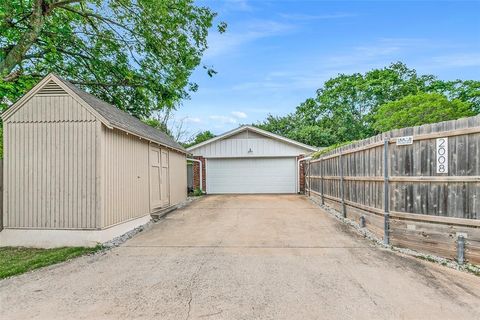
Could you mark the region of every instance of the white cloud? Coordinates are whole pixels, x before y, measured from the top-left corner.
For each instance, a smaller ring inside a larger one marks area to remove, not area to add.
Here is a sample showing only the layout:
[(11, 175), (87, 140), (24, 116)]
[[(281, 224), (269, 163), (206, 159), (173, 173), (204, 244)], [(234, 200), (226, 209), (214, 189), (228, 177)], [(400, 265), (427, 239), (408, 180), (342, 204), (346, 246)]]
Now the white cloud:
[(344, 18), (353, 17), (357, 16), (357, 14), (340, 12), (340, 13), (327, 14), (319, 15), (297, 14), (292, 13), (290, 14), (280, 14), (281, 17), (286, 19), (293, 20), (299, 20), (303, 21), (312, 20), (320, 20), (337, 19)]
[(417, 50), (421, 47), (426, 45), (427, 41), (425, 39), (389, 38), (383, 38), (369, 44), (360, 46), (356, 46), (347, 51), (351, 53), (342, 55), (336, 55), (329, 58), (329, 65), (332, 66), (332, 64), (336, 66), (341, 65), (350, 65), (373, 60), (385, 57), (391, 57), (402, 52), (413, 49)]
[(230, 113), (235, 117), (239, 119), (242, 119), (247, 118), (247, 114), (244, 112), (238, 111), (234, 111)]
[(267, 20), (253, 20), (238, 26), (236, 31), (230, 31), (230, 30), (223, 34), (214, 33), (209, 36), (208, 42), (209, 46), (204, 55), (205, 60), (206, 59), (219, 56), (238, 50), (240, 47), (245, 45), (258, 39), (281, 35), (291, 31), (294, 27), (293, 25)]
[(216, 122), (223, 124), (235, 124), (237, 123), (237, 119), (233, 118), (233, 117), (218, 115), (212, 115), (208, 118)]
[(200, 123), (202, 122), (200, 118), (196, 117), (186, 117), (185, 120), (185, 122), (190, 123)]
[(438, 67), (473, 67), (480, 66), (480, 54), (476, 53), (459, 53), (455, 54), (433, 57), (432, 61), (436, 64), (438, 64)]
[(328, 78), (332, 76), (331, 72), (326, 72), (322, 70), (314, 70), (311, 72), (297, 72), (299, 71), (281, 73), (279, 72), (275, 75), (269, 74), (261, 81), (242, 82), (232, 86), (232, 90), (239, 91), (243, 91), (247, 90), (254, 91), (263, 91), (267, 90), (276, 92), (281, 91), (286, 92), (286, 90), (306, 89), (310, 89), (314, 90), (320, 87)]
[[(346, 49), (341, 52), (322, 56), (314, 56), (307, 58), (300, 62), (284, 69), (270, 71), (260, 79), (252, 81), (240, 82), (232, 86), (231, 89), (237, 91), (243, 91), (247, 90), (251, 91), (286, 92), (294, 90), (315, 90), (322, 86), (324, 82), (340, 73), (348, 73), (362, 72), (375, 67), (383, 67), (393, 62), (401, 59), (405, 52), (411, 51), (428, 49), (435, 45), (425, 39), (417, 38), (380, 38), (375, 41), (351, 47)], [(475, 63), (475, 57), (465, 57), (462, 63)]]
[(272, 111), (275, 111), (275, 107), (272, 106), (271, 108), (264, 107), (262, 108), (251, 108), (247, 109), (250, 113), (261, 114), (265, 114), (272, 113)]
[(228, 11), (251, 11), (254, 9), (250, 5), (247, 0), (226, 0), (225, 2), (225, 6)]

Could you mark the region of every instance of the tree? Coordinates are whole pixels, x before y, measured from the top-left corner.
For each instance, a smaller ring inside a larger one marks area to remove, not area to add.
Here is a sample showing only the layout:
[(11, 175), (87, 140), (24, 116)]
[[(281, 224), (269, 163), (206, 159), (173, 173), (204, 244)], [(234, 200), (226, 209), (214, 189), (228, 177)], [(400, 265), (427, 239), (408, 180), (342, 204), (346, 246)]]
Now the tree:
[(380, 107), (386, 104), (423, 93), (438, 93), (448, 98), (449, 101), (460, 101), (465, 103), (476, 113), (480, 113), (480, 82), (470, 80), (464, 81), (458, 80), (449, 82), (438, 80), (434, 75), (418, 75), (414, 69), (409, 69), (404, 63), (398, 62), (381, 69), (374, 69), (363, 74), (357, 73), (348, 75), (342, 74), (328, 80), (316, 93), (316, 97), (307, 99), (296, 108), (295, 112), (282, 117), (269, 115), (265, 121), (255, 124), (261, 128), (314, 146), (327, 146), (348, 141), (363, 139), (378, 133), (377, 129), (374, 125), (376, 115)]
[(461, 101), (457, 99), (449, 100), (445, 96), (438, 93), (420, 93), (416, 95), (410, 95), (399, 100), (387, 103), (381, 106), (378, 111), (374, 116), (375, 121), (373, 124), (374, 129), (380, 132), (388, 131), (394, 129), (444, 121), (456, 119), (476, 115), (468, 102)]
[(363, 74), (358, 73), (349, 75), (342, 74), (325, 82), (324, 86), (317, 91), (316, 104), (309, 104), (307, 109), (304, 104), (300, 105), (297, 111), (302, 119), (308, 119), (310, 125), (316, 124), (335, 133), (335, 143), (366, 138), (374, 133), (371, 126), (371, 115), (375, 113), (379, 106), (385, 103), (397, 100), (405, 96), (423, 91), (435, 78), (429, 75), (425, 76), (418, 76), (415, 70), (408, 68), (404, 63), (396, 62), (385, 68), (372, 70)]
[(149, 117), (151, 118), (144, 119), (143, 122), (148, 125), (167, 134), (173, 138), (173, 137), (165, 122), (162, 121), (162, 119), (155, 117)]
[(143, 120), (146, 124), (151, 126), (159, 130), (164, 132), (171, 137), (176, 141), (180, 143), (186, 140), (191, 140), (194, 136), (189, 136), (189, 132), (184, 127), (184, 125), (186, 118), (183, 118), (179, 120), (175, 119), (174, 115), (171, 110), (167, 109), (168, 110), (159, 111), (155, 112), (151, 117)]
[(297, 119), (294, 114), (289, 114), (285, 116), (274, 116), (269, 114), (264, 122), (258, 123), (254, 125), (266, 131), (293, 139), (295, 132), (296, 123)]
[(480, 81), (471, 80), (467, 80), (443, 81), (438, 80), (433, 82), (427, 91), (430, 92), (436, 92), (440, 93), (444, 95), (450, 100), (457, 99), (469, 103), (472, 109), (476, 114), (480, 114)]
[(191, 142), (184, 143), (184, 147), (189, 147), (200, 143), (206, 141), (215, 137), (215, 135), (211, 132), (207, 130), (208, 131), (205, 131), (199, 132)]
[[(189, 91), (196, 90), (197, 86), (189, 81), (192, 70), (200, 64), (202, 55), (207, 46), (207, 35), (216, 14), (208, 8), (196, 5), (193, 0), (10, 0), (0, 2), (0, 97), (15, 101), (47, 73), (54, 72), (83, 87), (98, 97), (140, 118), (147, 117), (155, 110), (174, 109), (179, 100), (189, 97)], [(220, 32), (225, 31), (226, 25), (222, 22), (217, 26)], [(216, 72), (209, 67), (204, 66), (210, 76)]]
[[(334, 134), (330, 130), (317, 125), (314, 120), (310, 121), (298, 116), (297, 114), (292, 114), (282, 117), (269, 115), (264, 122), (255, 124), (258, 127), (270, 132), (310, 145), (316, 145), (320, 142), (324, 145), (329, 145), (335, 142)], [(312, 113), (303, 112), (302, 115), (307, 115)]]

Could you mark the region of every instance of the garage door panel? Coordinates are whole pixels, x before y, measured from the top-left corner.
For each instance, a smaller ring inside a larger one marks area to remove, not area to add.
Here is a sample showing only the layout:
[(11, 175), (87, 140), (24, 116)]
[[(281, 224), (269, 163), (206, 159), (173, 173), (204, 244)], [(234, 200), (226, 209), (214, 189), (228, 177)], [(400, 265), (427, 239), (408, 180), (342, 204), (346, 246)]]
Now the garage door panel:
[(237, 158), (235, 159), (207, 159), (207, 192), (212, 194), (219, 193), (295, 193), (295, 174), (296, 162), (295, 158)]

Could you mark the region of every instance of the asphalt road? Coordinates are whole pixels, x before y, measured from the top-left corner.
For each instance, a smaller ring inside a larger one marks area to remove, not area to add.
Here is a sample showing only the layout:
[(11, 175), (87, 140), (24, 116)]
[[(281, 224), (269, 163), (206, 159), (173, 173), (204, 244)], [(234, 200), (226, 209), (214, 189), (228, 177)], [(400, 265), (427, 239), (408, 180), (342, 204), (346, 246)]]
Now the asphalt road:
[(98, 255), (80, 258), (69, 262), (35, 271), (24, 275), (0, 281), (0, 318), (7, 319), (246, 319), (480, 319), (480, 277), (468, 274), (375, 247), (367, 240), (361, 238), (302, 196), (288, 195), (233, 195), (229, 196), (208, 196), (172, 213), (149, 230), (141, 233), (121, 246)]

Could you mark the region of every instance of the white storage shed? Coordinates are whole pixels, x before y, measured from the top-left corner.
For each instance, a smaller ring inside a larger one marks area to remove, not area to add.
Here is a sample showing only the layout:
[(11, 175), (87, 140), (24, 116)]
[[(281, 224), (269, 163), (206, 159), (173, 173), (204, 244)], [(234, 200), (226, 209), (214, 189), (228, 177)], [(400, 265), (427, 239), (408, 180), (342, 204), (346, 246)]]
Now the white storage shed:
[(90, 246), (107, 241), (149, 221), (152, 214), (184, 201), (187, 195), (186, 150), (166, 134), (151, 127), (123, 111), (85, 92), (58, 76), (50, 74), (2, 115), (4, 126), (4, 194), (3, 229), (0, 233), (0, 245), (45, 247), (66, 246)]

